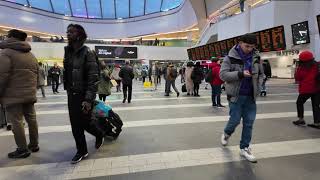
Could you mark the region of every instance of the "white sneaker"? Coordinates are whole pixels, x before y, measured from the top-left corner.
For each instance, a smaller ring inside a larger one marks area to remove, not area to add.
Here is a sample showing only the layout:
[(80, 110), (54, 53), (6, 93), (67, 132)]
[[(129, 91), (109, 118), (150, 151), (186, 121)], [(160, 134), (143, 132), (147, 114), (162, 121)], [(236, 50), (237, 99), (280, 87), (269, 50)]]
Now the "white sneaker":
[(257, 161), (254, 155), (252, 155), (251, 150), (250, 148), (245, 148), (240, 150), (240, 155), (246, 159), (247, 160), (253, 163), (256, 163)]
[(223, 146), (227, 146), (228, 145), (228, 141), (230, 137), (230, 136), (225, 134), (224, 132), (221, 137), (221, 143)]

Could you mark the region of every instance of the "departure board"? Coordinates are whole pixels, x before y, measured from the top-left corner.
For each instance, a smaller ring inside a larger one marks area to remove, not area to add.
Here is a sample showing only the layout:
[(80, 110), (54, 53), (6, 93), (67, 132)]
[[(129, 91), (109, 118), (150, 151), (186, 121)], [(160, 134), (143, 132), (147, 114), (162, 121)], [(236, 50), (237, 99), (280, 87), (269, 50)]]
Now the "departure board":
[(272, 44), (271, 37), (271, 31), (269, 28), (268, 30), (260, 31), (260, 35), (261, 49), (262, 52), (268, 52), (272, 50), (272, 46), (271, 42)]
[(198, 49), (200, 49), (200, 58), (202, 61), (205, 57), (204, 52), (204, 47), (202, 46)]
[(196, 52), (196, 59), (194, 60), (199, 60), (200, 58), (200, 48), (195, 48)]
[(216, 57), (220, 57), (221, 56), (221, 52), (220, 43), (218, 42), (216, 43), (214, 43), (215, 50), (216, 54)]
[(210, 45), (205, 45), (204, 47), (205, 59), (208, 60), (210, 59), (209, 46)]
[(277, 51), (284, 50), (286, 49), (285, 36), (284, 32), (284, 28), (285, 27), (282, 26), (278, 27), (272, 28), (271, 32), (272, 34), (272, 40), (273, 50)]
[(309, 29), (308, 25), (308, 21), (303, 21), (305, 22), (302, 22), (291, 25), (292, 30), (292, 34), (293, 44), (296, 45), (305, 44), (310, 43)]
[(226, 41), (221, 41), (220, 44), (221, 52), (221, 56), (226, 56), (228, 53), (227, 44), (226, 46)]
[(232, 39), (228, 39), (227, 42), (227, 48), (228, 50), (232, 49), (235, 44), (234, 42), (234, 38), (230, 38)]
[(215, 51), (214, 44), (212, 43), (210, 44), (209, 44), (210, 58), (212, 57), (216, 57), (216, 52)]
[(191, 49), (188, 49), (187, 51), (188, 55), (188, 59), (191, 60), (192, 60), (192, 56)]
[(195, 48), (193, 48), (192, 50), (191, 48), (192, 60), (193, 60), (197, 59), (196, 58)]
[(261, 45), (260, 38), (260, 34), (261, 33), (257, 32), (253, 34), (257, 35), (256, 36), (257, 43), (256, 46), (256, 50), (257, 48), (260, 52), (261, 50)]

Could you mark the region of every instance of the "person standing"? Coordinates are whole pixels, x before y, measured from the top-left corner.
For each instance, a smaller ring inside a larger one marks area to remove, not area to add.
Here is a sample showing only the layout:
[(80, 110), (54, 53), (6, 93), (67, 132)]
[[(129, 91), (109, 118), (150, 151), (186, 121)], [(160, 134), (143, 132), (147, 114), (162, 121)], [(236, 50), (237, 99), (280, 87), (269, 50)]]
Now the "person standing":
[(59, 93), (58, 89), (59, 85), (59, 81), (61, 73), (61, 71), (59, 67), (56, 62), (55, 62), (53, 67), (51, 69), (50, 67), (49, 74), (50, 78), (51, 76), (52, 89), (54, 94)]
[(148, 73), (145, 67), (143, 68), (142, 69), (141, 74), (142, 76), (142, 80), (144, 84), (146, 78), (148, 74)]
[(299, 95), (296, 103), (297, 107), (298, 120), (293, 122), (293, 124), (298, 125), (305, 125), (304, 114), (304, 103), (311, 97), (314, 122), (313, 124), (308, 124), (309, 127), (320, 129), (320, 78), (320, 62), (315, 62), (312, 52), (308, 51), (305, 51), (299, 54), (299, 64), (297, 70), (295, 74), (295, 78), (299, 85)]
[(210, 82), (212, 90), (212, 106), (217, 107), (226, 107), (221, 104), (221, 86), (224, 82), (221, 80), (219, 74), (220, 74), (221, 64), (220, 66), (221, 62), (219, 59), (214, 59), (212, 63), (212, 70), (207, 73), (212, 73), (212, 81)]
[(158, 81), (157, 79), (160, 72), (159, 73), (159, 68), (157, 63), (153, 63), (151, 69), (150, 67), (149, 76), (152, 77), (153, 82), (154, 86), (154, 90), (157, 90)]
[(125, 63), (127, 64), (123, 67), (121, 69), (119, 73), (120, 78), (122, 79), (123, 91), (123, 101), (121, 102), (125, 103), (127, 99), (129, 104), (130, 102), (131, 104), (132, 94), (132, 81), (134, 78), (133, 68), (130, 65), (130, 61), (127, 60)]
[(67, 92), (68, 100), (68, 107), (70, 120), (72, 131), (76, 144), (77, 152), (70, 163), (74, 164), (77, 163), (88, 156), (87, 144), (84, 132), (85, 130), (96, 137), (95, 148), (98, 149), (103, 145), (104, 139), (104, 135), (91, 121), (91, 114), (93, 103), (96, 98), (97, 86), (99, 79), (99, 70), (95, 54), (87, 46), (83, 45), (87, 38), (86, 32), (82, 26), (77, 24), (70, 24), (67, 28), (68, 45), (64, 48), (65, 52), (64, 57), (64, 87)]
[(117, 83), (116, 90), (117, 92), (121, 92), (121, 79), (119, 75), (119, 73), (121, 69), (120, 70), (120, 65), (118, 64), (116, 64), (111, 74), (111, 79), (115, 80)]
[(38, 82), (38, 88), (40, 88), (42, 93), (42, 97), (44, 98), (46, 97), (45, 95), (45, 91), (44, 87), (45, 83), (45, 77), (46, 77), (44, 68), (42, 67), (42, 63), (40, 62), (38, 63), (39, 67)]
[(253, 62), (254, 49), (257, 42), (255, 34), (246, 34), (240, 37), (240, 42), (230, 50), (228, 56), (225, 57), (222, 64), (220, 72), (220, 78), (226, 83), (225, 87), (230, 110), (229, 111), (230, 118), (225, 127), (224, 132), (221, 137), (221, 145), (226, 146), (231, 136), (242, 119), (243, 126), (240, 144), (240, 155), (242, 156), (251, 162), (257, 162), (255, 156), (253, 155), (249, 146), (251, 141), (253, 125), (256, 118), (256, 98), (260, 91), (260, 82), (264, 75), (260, 72), (260, 64)]
[(194, 89), (193, 85), (194, 87), (193, 81), (191, 77), (193, 70), (193, 64), (192, 62), (188, 62), (187, 65), (187, 69), (186, 67), (185, 74), (186, 84), (187, 94), (188, 96), (193, 95), (193, 87)]
[(240, 8), (241, 12), (244, 12), (245, 2), (247, 0), (239, 0)]
[(200, 62), (196, 62), (195, 66), (192, 73), (191, 77), (193, 81), (194, 87), (194, 96), (199, 97), (200, 97), (199, 92), (200, 85), (202, 81), (203, 77), (204, 79), (203, 71), (201, 69)]
[(178, 90), (175, 85), (175, 81), (177, 77), (178, 72), (177, 71), (174, 67), (173, 63), (172, 65), (171, 63), (167, 69), (166, 86), (165, 92), (165, 96), (169, 96), (170, 92), (170, 91), (171, 85), (177, 94), (177, 96), (178, 98), (180, 94)]
[[(36, 118), (36, 114), (34, 104), (37, 100), (36, 95), (38, 83), (38, 73), (39, 69), (37, 61), (35, 57), (31, 52), (31, 46), (26, 42), (27, 34), (19, 30), (13, 29), (8, 32), (8, 39), (0, 43), (0, 57), (1, 61), (0, 72), (0, 104), (6, 108), (8, 121), (12, 122), (12, 129), (17, 147), (16, 151), (7, 154), (9, 158), (25, 158), (30, 156), (30, 151), (35, 152), (39, 151), (38, 138), (38, 126)], [(23, 118), (25, 119), (28, 124), (30, 144), (27, 144), (24, 127)]]
[(111, 94), (112, 82), (111, 84), (110, 72), (105, 63), (103, 62), (105, 61), (99, 61), (100, 63), (100, 78), (98, 86), (98, 90), (97, 92), (99, 96), (99, 99), (104, 102), (106, 101), (106, 97), (110, 95)]

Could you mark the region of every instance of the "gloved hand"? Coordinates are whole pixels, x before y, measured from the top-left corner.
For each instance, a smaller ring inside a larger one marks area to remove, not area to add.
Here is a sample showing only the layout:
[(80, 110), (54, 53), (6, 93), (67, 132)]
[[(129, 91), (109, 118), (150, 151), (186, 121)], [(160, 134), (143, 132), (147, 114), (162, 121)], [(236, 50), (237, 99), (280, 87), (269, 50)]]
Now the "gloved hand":
[(92, 107), (92, 104), (89, 102), (85, 101), (83, 102), (82, 103), (82, 109), (83, 113), (88, 114), (90, 111)]

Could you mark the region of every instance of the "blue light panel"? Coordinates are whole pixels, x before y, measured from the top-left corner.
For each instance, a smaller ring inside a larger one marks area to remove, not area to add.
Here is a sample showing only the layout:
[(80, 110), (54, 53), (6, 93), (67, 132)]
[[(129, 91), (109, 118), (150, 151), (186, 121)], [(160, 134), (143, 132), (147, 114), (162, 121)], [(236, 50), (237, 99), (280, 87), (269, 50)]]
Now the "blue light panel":
[(84, 0), (70, 0), (71, 5), (72, 9), (73, 16), (78, 17), (85, 17), (86, 19), (87, 15), (87, 14)]
[(86, 0), (88, 13), (89, 18), (102, 18), (100, 6), (100, 1), (98, 0)]
[(105, 18), (114, 19), (115, 17), (115, 7), (114, 0), (101, 0), (102, 8), (102, 10), (103, 14), (102, 12), (103, 18)]
[(129, 16), (129, 0), (116, 0), (116, 14), (117, 18), (128, 18)]
[(51, 12), (52, 12), (52, 10), (51, 5), (49, 0), (29, 0), (30, 5), (33, 7), (37, 8)]
[(131, 1), (130, 4), (130, 15), (131, 17), (140, 16), (144, 15), (144, 0), (129, 0)]
[(53, 9), (55, 13), (71, 16), (70, 4), (69, 4), (68, 0), (52, 0)]
[(176, 8), (176, 7), (180, 6), (183, 1), (184, 0), (163, 0), (163, 5), (162, 3), (161, 11), (168, 11), (168, 10)]
[(146, 0), (146, 14), (157, 13), (155, 12), (160, 12), (161, 6), (161, 0)]

